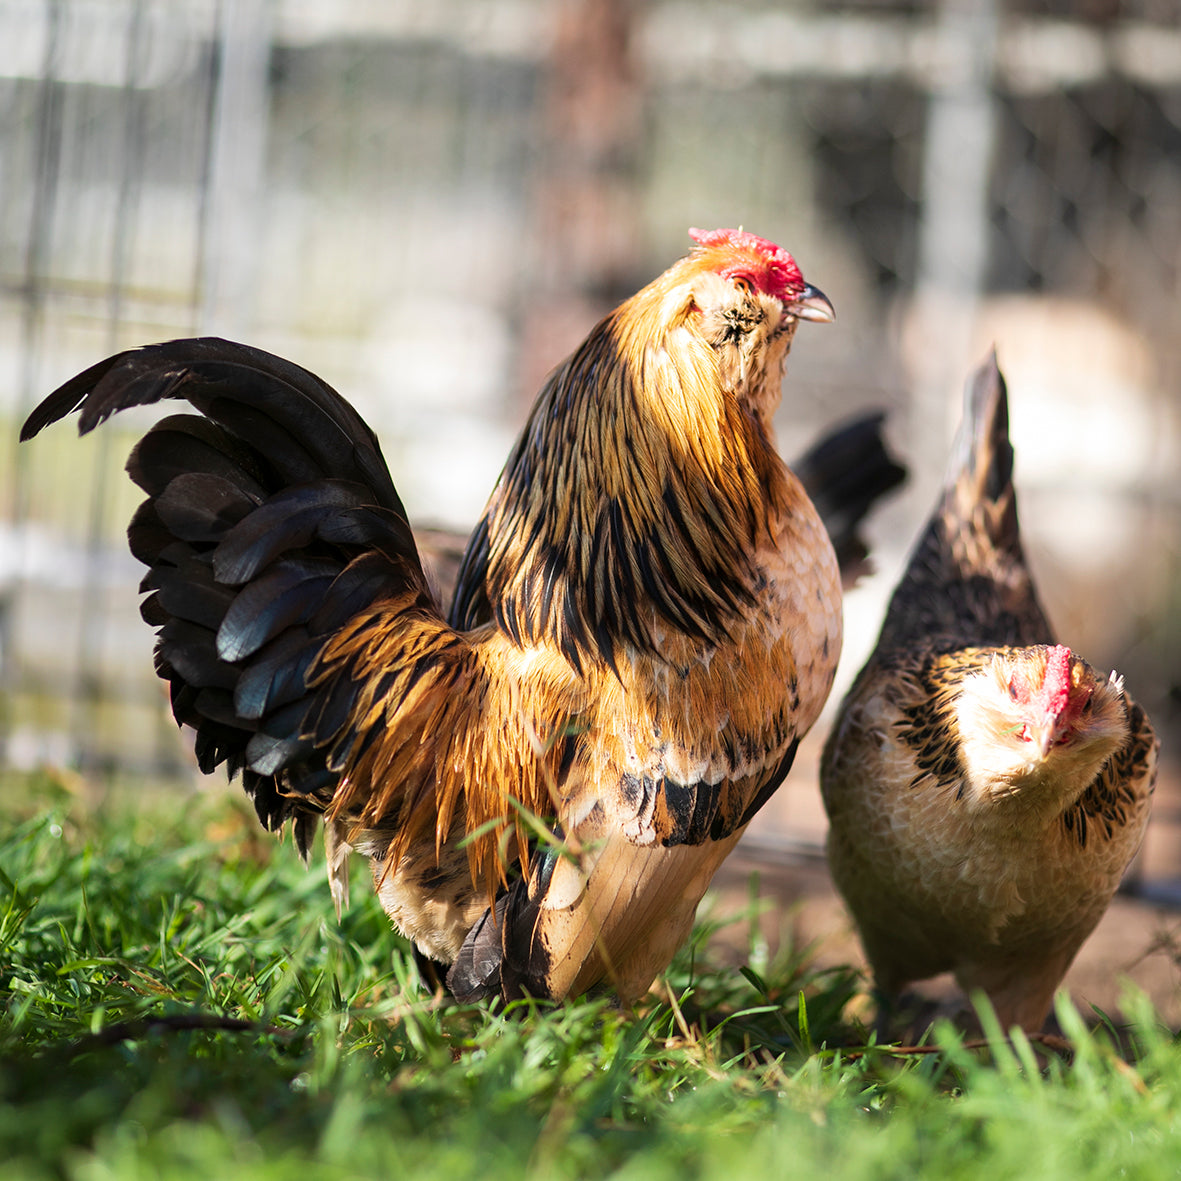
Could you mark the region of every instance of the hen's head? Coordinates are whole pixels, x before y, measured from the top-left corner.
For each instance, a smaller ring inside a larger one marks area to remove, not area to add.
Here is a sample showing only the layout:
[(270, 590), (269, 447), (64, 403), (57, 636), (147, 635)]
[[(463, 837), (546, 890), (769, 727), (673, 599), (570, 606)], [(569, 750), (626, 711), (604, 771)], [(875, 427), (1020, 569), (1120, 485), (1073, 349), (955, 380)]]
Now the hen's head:
[(1065, 647), (1058, 645), (1004, 650), (996, 655), (990, 668), (965, 680), (957, 708), (957, 719), (969, 787), (982, 802), (1033, 792), (1047, 808), (1058, 812), (1082, 793), (1112, 753), (1127, 740), (1128, 726), (1122, 683), (1114, 674), (1107, 679)]
[(637, 296), (635, 308), (647, 340), (663, 339), (666, 346), (674, 349), (678, 341), (706, 351), (720, 378), (722, 386), (768, 417), (778, 401), (782, 366), (799, 320), (831, 322), (836, 316), (826, 295), (806, 282), (792, 256), (772, 242), (741, 230), (725, 229), (706, 231), (691, 229), (695, 248)]

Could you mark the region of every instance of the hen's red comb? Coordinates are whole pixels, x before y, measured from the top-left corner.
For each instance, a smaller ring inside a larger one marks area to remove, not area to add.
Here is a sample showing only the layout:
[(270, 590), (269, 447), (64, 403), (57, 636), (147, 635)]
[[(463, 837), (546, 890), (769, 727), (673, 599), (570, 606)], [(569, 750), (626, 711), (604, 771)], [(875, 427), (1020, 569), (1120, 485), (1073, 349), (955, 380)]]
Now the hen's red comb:
[(740, 277), (750, 280), (760, 290), (779, 299), (800, 295), (806, 285), (794, 258), (783, 248), (768, 240), (738, 229), (717, 229), (710, 232), (691, 227), (688, 234), (698, 246), (708, 249), (723, 249), (736, 255), (732, 264), (719, 271), (726, 278)]
[(1054, 645), (1047, 654), (1046, 670), (1039, 698), (1039, 703), (1047, 714), (1059, 714), (1066, 706), (1070, 696), (1072, 662), (1070, 649), (1060, 645)]

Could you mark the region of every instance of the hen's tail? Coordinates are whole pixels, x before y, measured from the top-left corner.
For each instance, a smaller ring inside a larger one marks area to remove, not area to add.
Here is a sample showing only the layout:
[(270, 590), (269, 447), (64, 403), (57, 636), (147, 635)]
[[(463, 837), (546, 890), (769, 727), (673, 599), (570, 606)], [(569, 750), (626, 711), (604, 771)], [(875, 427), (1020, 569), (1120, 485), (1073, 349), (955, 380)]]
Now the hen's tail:
[(879, 649), (910, 648), (939, 636), (939, 643), (972, 645), (1001, 644), (1021, 646), (1054, 643), (1053, 632), (1041, 606), (1022, 550), (1013, 477), (1013, 449), (1009, 441), (1006, 385), (992, 354), (971, 378), (966, 389), (964, 415), (955, 443), (943, 492), (915, 546), (906, 569), (892, 596), (879, 641)]
[(272, 830), (293, 816), (300, 849), (306, 852), (317, 814), (331, 801), (339, 774), (322, 731), (313, 745), (307, 720), (314, 699), (305, 679), (327, 639), (359, 611), (391, 595), (430, 598), (407, 518), (373, 433), (343, 398), (308, 371), (260, 350), (213, 337), (148, 346), (110, 357), (61, 386), (30, 415), (20, 434), (23, 440), (77, 409), (83, 434), (120, 410), (172, 398), (187, 401), (201, 413), (168, 416), (149, 431), (132, 453), (127, 471), (147, 495), (128, 528), (130, 549), (147, 567), (141, 613), (158, 631), (155, 668), (170, 685), (173, 713), (196, 731), (195, 755), (205, 773), (225, 762), (230, 775), (240, 772), (261, 819)]
[(904, 482), (907, 472), (886, 450), (882, 430), (885, 412), (874, 411), (853, 419), (829, 432), (791, 465), (821, 517), (835, 549), (840, 567), (842, 583), (847, 590), (868, 568), (869, 547), (859, 533), (862, 523), (878, 500)]
[(942, 510), (952, 529), (960, 521), (984, 531), (992, 547), (1020, 559), (1022, 553), (1013, 478), (1014, 451), (1010, 442), (1007, 388), (993, 352), (973, 375), (965, 390), (963, 419), (953, 445)]

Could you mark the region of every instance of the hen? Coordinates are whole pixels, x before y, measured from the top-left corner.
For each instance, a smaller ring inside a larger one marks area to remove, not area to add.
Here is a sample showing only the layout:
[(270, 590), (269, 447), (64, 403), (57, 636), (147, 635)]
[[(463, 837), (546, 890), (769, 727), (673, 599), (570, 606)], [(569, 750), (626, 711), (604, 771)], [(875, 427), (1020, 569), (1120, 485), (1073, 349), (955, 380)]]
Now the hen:
[(1105, 677), (1056, 640), (1035, 591), (1019, 537), (1005, 386), (993, 359), (971, 382), (949, 481), (893, 595), (876, 649), (846, 696), (822, 756), (821, 784), (830, 823), (827, 853), (833, 877), (853, 914), (879, 989), (888, 997), (910, 983), (951, 969), (963, 990), (984, 989), (1005, 1028), (1041, 1029), (1057, 987), (1083, 941), (1099, 921), (1144, 833), (1155, 774), (1157, 742), (1143, 710), (1126, 695), (1118, 677)]
[(449, 616), (434, 601), (402, 506), (372, 433), (346, 401), (308, 371), (258, 350), (216, 339), (183, 340), (118, 354), (65, 383), (27, 419), (22, 439), (78, 408), (83, 434), (123, 408), (176, 397), (200, 412), (164, 418), (134, 449), (128, 471), (148, 496), (129, 526), (130, 549), (148, 566), (142, 615), (159, 629), (156, 662), (179, 722), (193, 727), (200, 766), (240, 773), (262, 821), (274, 830), (290, 819), (302, 851), (322, 816), (334, 897), (343, 903), (349, 850), (369, 856), (382, 906), (423, 955), (450, 967), (446, 982), (458, 997), (564, 997), (605, 982), (627, 1000), (642, 993), (680, 945), (713, 872), (788, 772), (799, 740), (816, 719), (830, 688), (841, 644), (841, 599), (834, 551), (811, 501), (775, 451), (771, 427), (785, 359), (799, 320), (831, 321), (833, 308), (782, 249), (747, 232), (692, 232), (695, 249), (605, 318), (544, 386), (466, 550)]

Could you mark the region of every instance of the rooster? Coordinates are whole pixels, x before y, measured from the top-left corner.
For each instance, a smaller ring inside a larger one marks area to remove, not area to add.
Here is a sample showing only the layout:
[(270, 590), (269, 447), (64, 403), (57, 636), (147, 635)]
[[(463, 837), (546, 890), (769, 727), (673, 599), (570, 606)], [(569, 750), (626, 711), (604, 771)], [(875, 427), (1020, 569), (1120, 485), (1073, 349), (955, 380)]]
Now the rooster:
[(993, 358), (970, 383), (949, 481), (892, 597), (878, 644), (846, 697), (822, 755), (821, 786), (829, 821), (828, 854), (832, 875), (855, 920), (879, 990), (888, 999), (908, 983), (950, 970), (964, 991), (983, 989), (1004, 1026), (1040, 1030), (1065, 971), (1107, 906), (1146, 829), (1158, 746), (1145, 712), (1125, 693), (1120, 678), (1103, 675), (1056, 640), (1035, 591), (1019, 537), (1005, 386)]
[(182, 340), (125, 352), (97, 364), (53, 392), (25, 423), (22, 439), (78, 409), (82, 434), (124, 408), (180, 398), (200, 412), (165, 417), (136, 446), (127, 469), (148, 496), (128, 527), (130, 549), (145, 565), (143, 617), (159, 629), (155, 660), (179, 723), (193, 727), (199, 765), (239, 774), (267, 828), (291, 822), (302, 853), (322, 819), (336, 906), (345, 904), (348, 852), (369, 856), (382, 906), (423, 957), (447, 967), (447, 985), (458, 998), (567, 997), (604, 983), (626, 1001), (642, 994), (681, 944), (714, 871), (789, 771), (798, 744), (827, 699), (841, 645), (841, 597), (835, 553), (814, 506), (775, 450), (772, 427), (784, 362), (799, 321), (832, 321), (832, 307), (784, 250), (747, 232), (692, 232), (693, 250), (605, 318), (545, 383), (466, 549), (448, 616), (439, 608), (375, 437), (347, 402), (307, 370), (259, 350), (217, 339)]

